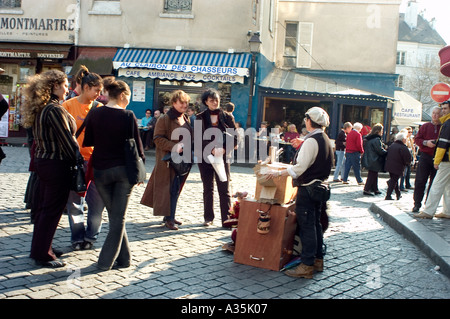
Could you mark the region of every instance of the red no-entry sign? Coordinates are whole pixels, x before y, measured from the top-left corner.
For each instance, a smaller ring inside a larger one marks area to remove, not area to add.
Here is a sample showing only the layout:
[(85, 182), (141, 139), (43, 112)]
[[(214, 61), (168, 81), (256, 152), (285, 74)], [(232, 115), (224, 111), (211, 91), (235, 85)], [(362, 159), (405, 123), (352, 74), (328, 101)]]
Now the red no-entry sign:
[(441, 103), (450, 99), (450, 85), (440, 82), (442, 83), (435, 84), (432, 88), (430, 94), (431, 94), (431, 98), (436, 102)]

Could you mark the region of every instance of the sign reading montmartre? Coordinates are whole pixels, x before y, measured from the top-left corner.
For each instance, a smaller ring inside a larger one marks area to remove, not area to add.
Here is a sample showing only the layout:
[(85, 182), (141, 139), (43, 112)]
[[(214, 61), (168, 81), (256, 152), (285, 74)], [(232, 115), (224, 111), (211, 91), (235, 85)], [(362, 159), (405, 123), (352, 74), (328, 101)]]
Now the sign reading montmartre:
[(71, 43), (70, 36), (74, 34), (75, 24), (75, 19), (71, 18), (39, 17), (27, 17), (23, 16), (17, 17), (9, 15), (0, 15), (0, 39), (7, 41), (40, 41), (66, 43)]

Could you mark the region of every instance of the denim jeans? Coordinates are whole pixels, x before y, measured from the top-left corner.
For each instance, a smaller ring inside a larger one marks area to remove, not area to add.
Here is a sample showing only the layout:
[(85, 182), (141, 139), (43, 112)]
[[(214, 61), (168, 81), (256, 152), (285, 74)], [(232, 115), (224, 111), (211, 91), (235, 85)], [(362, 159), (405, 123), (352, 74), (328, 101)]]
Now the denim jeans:
[(185, 181), (187, 177), (187, 175), (181, 177), (176, 175), (172, 183), (170, 193), (170, 200), (171, 210), (170, 208), (171, 213), (170, 216), (166, 216), (164, 217), (164, 221), (174, 221), (177, 203), (180, 193), (181, 187)]
[(400, 186), (399, 184), (400, 190), (404, 190), (406, 186), (406, 188), (411, 188), (410, 180), (411, 170), (411, 165), (407, 165), (405, 169), (403, 174), (400, 179)]
[(334, 178), (332, 179), (337, 180), (339, 177), (339, 175), (343, 176), (344, 169), (345, 165), (345, 150), (341, 151), (336, 151), (336, 166), (334, 176)]
[[(101, 230), (102, 218), (102, 213), (105, 206), (102, 199), (99, 194), (95, 183), (92, 180), (84, 197), (79, 196), (76, 192), (72, 191), (70, 192), (68, 201), (66, 206), (68, 214), (71, 233), (71, 241), (73, 244), (87, 242), (93, 243), (96, 241)], [(86, 228), (84, 221), (84, 205), (86, 201), (88, 208), (87, 215)]]
[(348, 180), (349, 172), (352, 167), (357, 181), (358, 183), (362, 183), (363, 181), (361, 177), (360, 165), (361, 155), (358, 151), (354, 153), (346, 153), (346, 157), (345, 168), (343, 177), (343, 181), (347, 182)]
[(126, 171), (125, 166), (118, 166), (103, 170), (98, 170), (94, 169), (94, 179), (97, 185), (98, 191), (104, 202), (108, 213), (109, 225), (109, 230), (99, 256), (98, 264), (100, 268), (106, 270), (111, 269), (115, 261), (120, 265), (129, 265), (131, 259), (127, 233), (125, 228), (126, 212), (133, 185), (129, 183)]
[(311, 198), (306, 188), (301, 186), (298, 189), (295, 212), (296, 212), (297, 222), (298, 227), (297, 229), (302, 245), (302, 250), (300, 258), (305, 265), (313, 265), (315, 259), (323, 259), (323, 233), (322, 226), (320, 222), (321, 206), (324, 203), (313, 201)]

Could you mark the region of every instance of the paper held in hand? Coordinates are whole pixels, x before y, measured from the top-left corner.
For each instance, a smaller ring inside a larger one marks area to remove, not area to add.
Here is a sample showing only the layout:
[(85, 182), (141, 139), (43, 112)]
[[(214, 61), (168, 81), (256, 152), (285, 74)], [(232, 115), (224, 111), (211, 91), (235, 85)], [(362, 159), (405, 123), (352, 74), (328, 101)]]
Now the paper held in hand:
[(227, 177), (226, 175), (224, 163), (222, 154), (221, 154), (218, 156), (214, 156), (211, 154), (207, 156), (208, 161), (210, 162), (218, 176), (219, 176), (220, 181), (223, 182), (227, 181)]

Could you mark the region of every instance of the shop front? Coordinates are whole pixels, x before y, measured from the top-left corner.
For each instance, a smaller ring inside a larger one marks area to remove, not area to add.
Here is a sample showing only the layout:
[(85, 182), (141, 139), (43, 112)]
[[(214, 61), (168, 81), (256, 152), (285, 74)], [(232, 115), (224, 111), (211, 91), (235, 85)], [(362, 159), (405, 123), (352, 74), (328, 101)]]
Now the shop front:
[(236, 106), (234, 114), (236, 121), (246, 124), (249, 99), (249, 70), (251, 62), (251, 53), (230, 53), (176, 50), (134, 49), (119, 49), (114, 57), (113, 62), (114, 69), (117, 70), (117, 76), (127, 82), (132, 90), (132, 97), (129, 108), (133, 110), (138, 118), (143, 117), (146, 109), (163, 111), (164, 106), (168, 104), (170, 93), (177, 89), (181, 89), (190, 95), (192, 104), (199, 112), (202, 108), (200, 98), (205, 89), (212, 87), (218, 90), (221, 96), (221, 104), (223, 105), (227, 102), (233, 102)]
[(22, 101), (23, 88), (27, 82), (28, 77), (51, 69), (56, 69), (66, 71), (70, 64), (69, 59), (69, 55), (72, 45), (50, 44), (18, 43), (0, 42), (0, 67), (6, 71), (0, 77), (0, 91), (5, 96), (9, 103), (9, 107), (8, 134), (3, 134), (0, 138), (13, 138), (17, 137), (21, 138), (26, 137), (26, 132), (20, 124), (20, 112)]
[(286, 70), (275, 69), (259, 84), (259, 101), (258, 116), (259, 122), (266, 121), (272, 127), (286, 122), (295, 124), (298, 131), (302, 129), (305, 111), (314, 106), (318, 106), (326, 110), (330, 117), (330, 127), (326, 130), (331, 139), (335, 139), (344, 122), (357, 122), (366, 123), (371, 126), (379, 122), (386, 128), (385, 132), (389, 132), (392, 106), (394, 98), (352, 88), (334, 81), (329, 81)]

